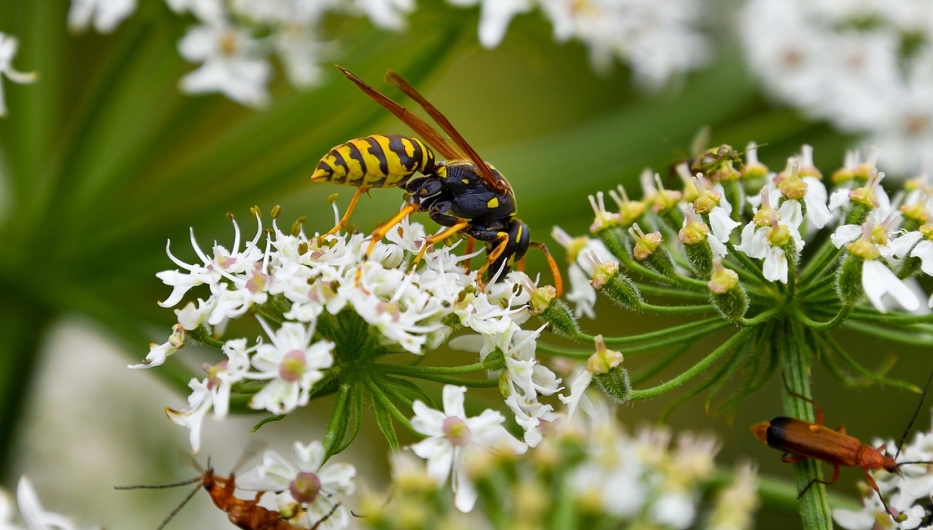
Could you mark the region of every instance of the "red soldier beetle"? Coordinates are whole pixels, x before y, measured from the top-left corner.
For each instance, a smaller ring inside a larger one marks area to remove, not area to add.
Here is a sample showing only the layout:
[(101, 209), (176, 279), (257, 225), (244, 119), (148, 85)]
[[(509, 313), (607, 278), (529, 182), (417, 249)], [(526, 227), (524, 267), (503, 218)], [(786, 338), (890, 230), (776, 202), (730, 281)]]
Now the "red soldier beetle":
[[(161, 485), (115, 486), (119, 490), (144, 489), (159, 489), (176, 487), (193, 484), (198, 484), (162, 522), (156, 530), (162, 530), (202, 487), (207, 491), (215, 505), (226, 513), (231, 523), (243, 530), (307, 530), (302, 526), (294, 525), (279, 512), (259, 505), (260, 499), (267, 491), (258, 491), (253, 499), (240, 499), (234, 495), (236, 489), (235, 474), (231, 472), (229, 477), (216, 476), (209, 462), (207, 469), (200, 469), (196, 462), (191, 461), (201, 472), (200, 476), (184, 481)], [(341, 503), (337, 502), (327, 514), (309, 529), (314, 530), (337, 511)], [(297, 517), (296, 513), (292, 518)]]
[(784, 451), (782, 462), (795, 463), (811, 458), (833, 466), (833, 474), (829, 481), (814, 478), (799, 492), (797, 499), (801, 498), (814, 483), (829, 485), (837, 482), (841, 466), (861, 468), (868, 484), (878, 495), (886, 511), (896, 523), (900, 520), (894, 514), (881, 493), (869, 471), (883, 469), (890, 473), (900, 474), (900, 467), (909, 464), (933, 464), (926, 461), (897, 462), (898, 456), (920, 410), (933, 378), (932, 372), (910, 421), (898, 444), (894, 457), (887, 453), (884, 444), (876, 448), (864, 443), (848, 434), (842, 425), (835, 430), (825, 427), (822, 408), (813, 400), (790, 390), (785, 379), (785, 387), (790, 395), (812, 404), (816, 410), (816, 423), (782, 416), (752, 426), (751, 430), (758, 439), (770, 447)]

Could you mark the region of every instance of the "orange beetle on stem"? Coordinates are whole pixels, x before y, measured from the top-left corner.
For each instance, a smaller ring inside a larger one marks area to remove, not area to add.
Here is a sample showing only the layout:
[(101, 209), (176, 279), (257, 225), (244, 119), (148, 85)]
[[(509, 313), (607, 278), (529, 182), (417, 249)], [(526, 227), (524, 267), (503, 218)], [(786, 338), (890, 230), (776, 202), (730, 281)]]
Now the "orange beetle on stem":
[(926, 461), (897, 462), (897, 458), (920, 410), (933, 378), (932, 373), (926, 384), (917, 407), (897, 447), (897, 452), (892, 456), (884, 450), (884, 445), (875, 448), (846, 433), (845, 427), (841, 426), (834, 430), (825, 426), (822, 410), (815, 401), (790, 390), (785, 379), (785, 385), (789, 394), (812, 404), (816, 410), (816, 423), (782, 416), (752, 426), (751, 430), (758, 439), (770, 447), (784, 451), (782, 461), (788, 463), (800, 462), (809, 458), (825, 462), (833, 467), (832, 477), (827, 481), (814, 478), (799, 492), (797, 499), (801, 498), (814, 483), (830, 485), (838, 481), (840, 466), (860, 467), (868, 484), (878, 495), (886, 511), (898, 523), (900, 518), (892, 512), (869, 471), (883, 469), (890, 473), (899, 473), (901, 466), (909, 464), (933, 464)]

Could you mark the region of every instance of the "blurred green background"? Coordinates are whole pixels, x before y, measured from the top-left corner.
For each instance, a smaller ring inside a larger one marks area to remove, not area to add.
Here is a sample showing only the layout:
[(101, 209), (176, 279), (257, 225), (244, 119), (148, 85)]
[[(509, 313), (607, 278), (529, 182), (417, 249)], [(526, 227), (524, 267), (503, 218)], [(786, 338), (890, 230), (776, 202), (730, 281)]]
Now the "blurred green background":
[[(331, 146), (372, 132), (406, 133), (405, 128), (333, 70), (319, 87), (298, 92), (278, 72), (272, 85), (273, 103), (264, 110), (247, 109), (218, 95), (189, 96), (178, 92), (178, 79), (194, 67), (177, 55), (176, 44), (192, 21), (171, 13), (161, 2), (145, 2), (110, 35), (67, 33), (67, 1), (7, 0), (0, 4), (0, 31), (20, 38), (16, 68), (40, 73), (33, 85), (3, 84), (10, 115), (0, 122), (0, 349), (0, 466), (3, 487), (11, 492), (23, 472), (33, 479), (47, 508), (110, 528), (155, 528), (185, 494), (178, 491), (113, 492), (112, 485), (168, 482), (194, 473), (175, 459), (188, 446), (186, 432), (165, 420), (161, 407), (183, 407), (188, 379), (206, 356), (192, 347), (153, 372), (124, 369), (146, 356), (148, 342), (164, 342), (175, 315), (155, 304), (170, 292), (153, 274), (173, 266), (165, 256), (166, 238), (179, 258), (194, 259), (187, 240), (192, 226), (204, 248), (214, 240), (229, 246), (233, 235), (224, 213), (234, 212), (247, 234), (253, 234), (248, 207), (283, 205), (282, 226), (303, 215), (310, 230), (327, 230), (333, 218), (324, 198), (338, 191), (343, 206), (354, 190), (307, 182), (314, 165)], [(764, 143), (760, 158), (775, 168), (807, 142), (815, 147), (817, 165), (826, 173), (837, 167), (850, 140), (767, 101), (746, 70), (736, 43), (722, 36), (710, 65), (654, 94), (635, 88), (624, 65), (603, 78), (592, 73), (583, 45), (554, 43), (549, 26), (537, 12), (517, 17), (499, 48), (486, 51), (476, 41), (477, 9), (458, 10), (440, 2), (421, 2), (406, 32), (377, 30), (363, 19), (335, 21), (332, 31), (342, 36), (336, 61), (395, 98), (398, 94), (380, 80), (386, 69), (396, 69), (443, 111), (475, 148), (509, 178), (518, 197), (520, 218), (563, 259), (548, 233), (558, 224), (573, 235), (585, 233), (593, 216), (585, 196), (623, 184), (637, 197), (637, 176), (645, 166), (665, 174), (669, 162), (685, 156), (692, 136), (702, 125), (712, 125), (713, 143)], [(744, 457), (759, 461), (763, 473), (790, 480), (790, 467), (752, 437), (748, 426), (780, 414), (779, 386), (776, 381), (746, 403), (733, 420), (704, 414), (704, 396), (685, 403), (670, 416), (674, 430), (714, 431), (724, 442), (719, 461), (726, 466)], [(900, 436), (918, 396), (881, 388), (847, 389), (816, 368), (814, 391), (831, 425), (844, 424), (855, 437)], [(933, 365), (920, 351), (903, 351), (842, 331), (838, 336), (864, 365), (877, 366), (890, 354), (900, 358), (891, 374), (920, 384)], [(222, 473), (234, 464), (258, 416), (219, 425), (206, 422), (204, 450)], [(320, 436), (328, 410), (327, 400), (259, 434), (286, 455), (291, 440)], [(597, 321), (581, 322), (587, 332), (620, 335), (662, 328), (667, 323), (599, 304)], [(384, 449), (377, 434), (362, 434), (346, 457), (375, 486), (385, 483)], [(367, 231), (392, 214), (402, 200), (399, 190), (375, 190), (354, 214), (353, 223)], [(619, 416), (631, 427), (655, 421), (675, 396), (621, 406)], [(181, 512), (174, 528), (223, 524), (224, 516), (203, 497)], [(766, 507), (759, 516), (760, 528), (795, 526), (796, 512)], [(707, 16), (711, 32), (729, 23), (734, 4), (720, 1)], [(854, 496), (860, 473), (851, 469), (831, 491)], [(650, 355), (625, 360), (634, 369), (651, 361)], [(659, 381), (679, 373), (687, 364), (661, 372)], [(535, 256), (529, 268), (548, 273)], [(238, 448), (230, 448), (232, 436), (244, 439)], [(918, 425), (928, 428), (926, 411)]]

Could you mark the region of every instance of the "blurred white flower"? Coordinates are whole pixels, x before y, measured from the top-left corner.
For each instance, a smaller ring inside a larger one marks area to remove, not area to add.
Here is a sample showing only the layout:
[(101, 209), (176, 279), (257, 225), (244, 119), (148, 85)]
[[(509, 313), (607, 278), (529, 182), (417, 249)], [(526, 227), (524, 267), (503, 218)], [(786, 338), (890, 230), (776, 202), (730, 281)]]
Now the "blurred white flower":
[(222, 22), (213, 23), (192, 27), (178, 45), (179, 51), (184, 58), (192, 62), (202, 63), (198, 69), (183, 76), (179, 83), (182, 91), (190, 93), (221, 92), (231, 99), (245, 105), (257, 107), (265, 105), (268, 101), (267, 84), (272, 74), (271, 66), (266, 58), (266, 51), (260, 41), (252, 37), (249, 30)]
[(930, 22), (930, 5), (912, 0), (893, 0), (885, 2), (855, 2), (788, 0), (749, 0), (740, 11), (740, 29), (747, 60), (767, 91), (777, 99), (800, 109), (814, 118), (827, 120), (843, 131), (862, 134), (884, 148), (882, 167), (900, 174), (916, 171), (933, 161), (928, 153), (933, 142), (933, 26)]
[(0, 117), (6, 116), (7, 112), (7, 108), (5, 102), (2, 79), (4, 76), (16, 83), (30, 83), (36, 80), (38, 74), (20, 72), (14, 69), (12, 62), (18, 50), (18, 40), (14, 37), (0, 32)]
[(68, 28), (73, 31), (83, 31), (93, 23), (95, 29), (101, 33), (110, 33), (127, 17), (136, 10), (136, 0), (72, 0), (68, 15)]

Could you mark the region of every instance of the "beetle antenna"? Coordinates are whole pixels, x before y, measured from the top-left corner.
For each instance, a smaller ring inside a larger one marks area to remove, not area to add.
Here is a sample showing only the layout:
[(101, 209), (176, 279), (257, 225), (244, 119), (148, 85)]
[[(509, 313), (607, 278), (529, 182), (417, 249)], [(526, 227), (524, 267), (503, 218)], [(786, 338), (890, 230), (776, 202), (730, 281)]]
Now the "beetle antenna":
[(194, 496), (201, 488), (200, 484), (199, 486), (191, 490), (187, 496), (172, 511), (162, 522), (156, 530), (163, 530), (166, 526), (179, 512)]
[(119, 490), (148, 489), (161, 489), (177, 487), (188, 485), (201, 481), (203, 477), (199, 476), (194, 478), (173, 483), (157, 485), (142, 485), (120, 486), (114, 486), (114, 489)]
[(911, 430), (916, 418), (922, 407), (926, 395), (933, 380), (933, 373), (932, 371), (925, 386), (916, 409), (907, 427), (898, 444), (896, 453), (894, 457), (895, 461), (899, 455), (903, 445)]

